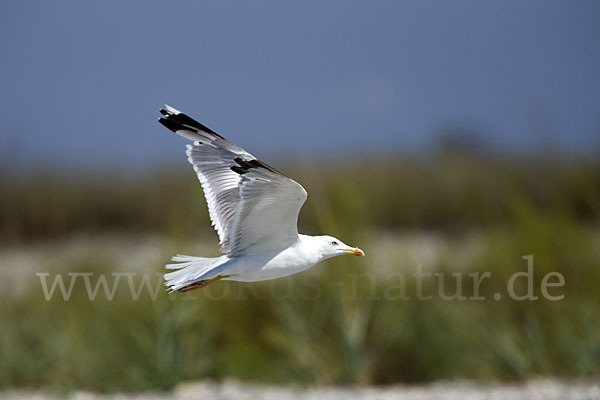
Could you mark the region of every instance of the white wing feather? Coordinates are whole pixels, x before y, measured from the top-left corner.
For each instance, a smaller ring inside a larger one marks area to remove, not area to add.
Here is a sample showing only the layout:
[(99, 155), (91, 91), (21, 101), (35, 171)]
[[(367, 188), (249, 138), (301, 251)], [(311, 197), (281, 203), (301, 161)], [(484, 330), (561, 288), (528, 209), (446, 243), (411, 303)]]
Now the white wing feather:
[(297, 221), (299, 212), (307, 197), (307, 193), (300, 184), (276, 172), (262, 168), (256, 168), (243, 175), (239, 187), (239, 200), (232, 226), (231, 233), (228, 237), (228, 245), (233, 255), (258, 253), (288, 246), (298, 238)]
[(167, 106), (161, 112), (165, 117), (160, 119), (161, 123), (174, 132), (189, 139), (194, 140), (194, 144), (187, 146), (188, 161), (192, 164), (204, 191), (212, 223), (218, 233), (223, 253), (233, 256), (237, 256), (271, 250), (287, 246), (297, 238), (297, 216), (308, 195), (301, 185), (258, 160), (248, 152), (231, 143), (210, 129), (171, 107)]
[(192, 165), (203, 188), (208, 207), (210, 219), (219, 236), (219, 240), (224, 253), (228, 253), (228, 240), (233, 219), (237, 209), (239, 197), (239, 186), (241, 179), (240, 175), (230, 169), (234, 158), (239, 155), (222, 148), (196, 141), (193, 146), (187, 144), (187, 152), (188, 160)]

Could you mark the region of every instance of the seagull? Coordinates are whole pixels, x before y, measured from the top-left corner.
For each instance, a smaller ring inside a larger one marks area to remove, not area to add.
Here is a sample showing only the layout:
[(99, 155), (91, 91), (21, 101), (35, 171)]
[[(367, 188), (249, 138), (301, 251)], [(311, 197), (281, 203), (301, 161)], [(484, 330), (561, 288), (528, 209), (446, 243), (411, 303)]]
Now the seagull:
[(213, 258), (176, 255), (165, 267), (176, 271), (164, 274), (165, 284), (171, 291), (185, 292), (202, 287), (219, 280), (250, 282), (274, 279), (291, 275), (308, 269), (323, 260), (340, 255), (365, 256), (360, 248), (348, 246), (333, 236), (313, 236), (298, 234), (297, 227), (298, 214), (307, 197), (307, 192), (301, 185), (197, 121), (172, 107), (165, 105), (158, 122), (173, 132), (194, 142), (187, 145), (186, 155), (200, 182), (204, 192), (212, 224), (219, 237), (222, 255)]

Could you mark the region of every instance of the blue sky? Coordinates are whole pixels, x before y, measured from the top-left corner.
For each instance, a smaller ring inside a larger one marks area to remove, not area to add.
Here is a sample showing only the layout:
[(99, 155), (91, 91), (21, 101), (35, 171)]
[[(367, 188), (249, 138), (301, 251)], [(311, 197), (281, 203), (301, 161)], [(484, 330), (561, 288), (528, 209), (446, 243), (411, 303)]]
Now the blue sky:
[(51, 162), (70, 166), (99, 168), (116, 165), (146, 167), (181, 161), (184, 139), (175, 138), (155, 121), (163, 102), (180, 109), (256, 155), (269, 159), (304, 156), (373, 154), (383, 151), (421, 152), (435, 147), (440, 131), (450, 126), (468, 126), (495, 147), (515, 151), (535, 151), (549, 145), (568, 152), (583, 153), (600, 150), (600, 2), (596, 1), (280, 1), (137, 1), (44, 1), (3, 2), (0, 8), (0, 53), (2, 61), (0, 108), (0, 156), (19, 168)]

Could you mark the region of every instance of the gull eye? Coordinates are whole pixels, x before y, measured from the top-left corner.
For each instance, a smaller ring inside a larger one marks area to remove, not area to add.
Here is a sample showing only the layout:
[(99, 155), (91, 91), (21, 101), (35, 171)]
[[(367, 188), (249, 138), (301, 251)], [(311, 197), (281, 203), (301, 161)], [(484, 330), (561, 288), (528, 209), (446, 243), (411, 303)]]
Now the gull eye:
[(329, 243), (333, 246), (337, 246), (339, 243), (337, 241), (333, 241)]

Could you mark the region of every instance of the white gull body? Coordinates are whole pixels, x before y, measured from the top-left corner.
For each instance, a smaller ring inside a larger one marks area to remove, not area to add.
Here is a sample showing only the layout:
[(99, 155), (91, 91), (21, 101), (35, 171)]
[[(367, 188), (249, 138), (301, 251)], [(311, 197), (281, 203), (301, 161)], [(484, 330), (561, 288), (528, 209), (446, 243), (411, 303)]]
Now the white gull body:
[(231, 143), (215, 132), (172, 107), (167, 106), (160, 111), (163, 116), (158, 121), (172, 131), (194, 142), (187, 146), (188, 161), (192, 164), (204, 191), (212, 223), (218, 234), (223, 256), (212, 258), (178, 255), (173, 258), (174, 264), (169, 264), (165, 267), (176, 271), (165, 274), (165, 284), (173, 291), (186, 291), (201, 287), (216, 280), (257, 281), (279, 278), (306, 270), (324, 259), (344, 254), (365, 255), (362, 250), (347, 245), (332, 236), (312, 236), (297, 234), (297, 215), (308, 195), (301, 185), (256, 158), (241, 148)]

